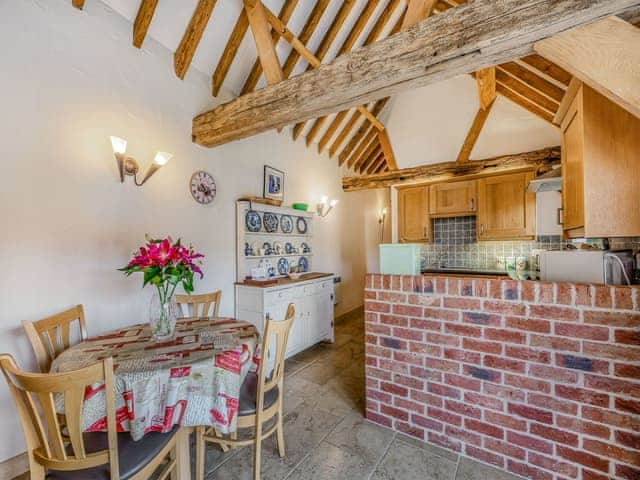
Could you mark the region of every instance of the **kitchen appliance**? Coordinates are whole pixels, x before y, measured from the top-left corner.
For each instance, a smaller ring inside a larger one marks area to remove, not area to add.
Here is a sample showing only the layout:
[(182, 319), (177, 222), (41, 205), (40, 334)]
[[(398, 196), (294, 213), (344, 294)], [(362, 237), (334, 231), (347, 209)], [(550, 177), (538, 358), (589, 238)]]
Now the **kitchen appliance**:
[(561, 166), (555, 166), (549, 171), (536, 177), (528, 184), (528, 191), (533, 192), (560, 191), (562, 182)]
[(379, 252), (380, 258), (380, 272), (383, 274), (396, 274), (419, 275), (421, 271), (421, 267), (420, 244), (402, 243), (394, 244), (380, 244), (380, 248)]
[(634, 264), (634, 258), (631, 250), (609, 251), (561, 250), (563, 251), (547, 251), (539, 254), (540, 268), (540, 279), (546, 281), (563, 281), (579, 283), (590, 283), (616, 285), (623, 285), (630, 284), (633, 278)]

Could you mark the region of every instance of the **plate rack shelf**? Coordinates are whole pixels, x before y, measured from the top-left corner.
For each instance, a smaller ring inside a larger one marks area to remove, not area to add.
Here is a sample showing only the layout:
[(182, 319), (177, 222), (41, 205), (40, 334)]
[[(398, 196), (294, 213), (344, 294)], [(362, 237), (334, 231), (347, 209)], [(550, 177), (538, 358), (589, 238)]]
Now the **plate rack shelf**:
[[(271, 266), (275, 271), (275, 278), (287, 277), (279, 271), (279, 263), (291, 266), (300, 264), (303, 257), (308, 265), (306, 271), (312, 272), (314, 248), (313, 242), (314, 218), (314, 213), (302, 211), (287, 207), (280, 207), (242, 200), (237, 202), (236, 208), (237, 226), (236, 237), (237, 253), (236, 251), (237, 281), (243, 281), (246, 277), (251, 275), (251, 269), (258, 267), (261, 261), (265, 259), (270, 262)], [(274, 251), (278, 243), (281, 249), (279, 253), (266, 254), (257, 250), (266, 248), (267, 244)], [(282, 221), (283, 216), (290, 217), (292, 230), (288, 232), (286, 219)], [(250, 214), (255, 219), (256, 214), (259, 218), (259, 222), (252, 223), (246, 218)], [(288, 243), (295, 249), (293, 253), (287, 253), (285, 249)], [(270, 228), (265, 225), (265, 213), (268, 219), (271, 219)], [(303, 243), (307, 245), (309, 251), (303, 252)], [(273, 215), (277, 220), (277, 227), (273, 219)], [(306, 223), (306, 231), (303, 230)]]

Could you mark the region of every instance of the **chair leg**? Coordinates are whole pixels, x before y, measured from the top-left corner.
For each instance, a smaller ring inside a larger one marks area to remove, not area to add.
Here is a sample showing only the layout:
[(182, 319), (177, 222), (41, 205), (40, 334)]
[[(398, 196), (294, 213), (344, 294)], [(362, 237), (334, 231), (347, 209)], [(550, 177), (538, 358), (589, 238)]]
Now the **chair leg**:
[(253, 480), (260, 480), (261, 455), (262, 433), (262, 422), (258, 420), (256, 424), (255, 431), (254, 451), (253, 468)]
[[(175, 452), (177, 463), (175, 468), (178, 480), (191, 480), (190, 444), (189, 440), (192, 429), (187, 427), (182, 427), (177, 434), (176, 452)], [(204, 463), (204, 454), (202, 457)]]
[[(220, 443), (219, 445), (223, 453), (227, 453), (230, 449), (229, 449), (228, 445)], [(214, 432), (216, 437), (221, 438), (223, 438), (223, 434), (218, 431), (220, 430), (215, 429)]]
[(30, 460), (29, 465), (30, 468), (29, 475), (30, 480), (45, 480), (46, 471), (44, 467), (36, 462)]
[(277, 443), (279, 455), (281, 458), (285, 457), (285, 444), (284, 439), (283, 422), (283, 418), (281, 410), (278, 415), (278, 423), (276, 431), (277, 435)]
[(196, 480), (203, 480), (204, 476), (205, 464), (205, 454), (206, 444), (204, 438), (206, 427), (202, 426), (198, 426), (196, 429), (196, 477), (195, 475)]

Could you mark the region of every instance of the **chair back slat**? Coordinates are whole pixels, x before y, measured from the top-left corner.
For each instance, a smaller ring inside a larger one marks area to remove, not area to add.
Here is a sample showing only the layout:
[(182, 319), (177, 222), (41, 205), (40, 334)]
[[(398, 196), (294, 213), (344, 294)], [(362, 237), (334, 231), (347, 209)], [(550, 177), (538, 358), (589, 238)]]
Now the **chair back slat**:
[[(260, 399), (264, 392), (271, 390), (275, 386), (280, 386), (283, 378), (284, 370), (284, 364), (286, 349), (288, 338), (295, 315), (295, 308), (293, 304), (289, 304), (287, 310), (286, 315), (284, 320), (267, 320), (266, 327), (264, 331), (262, 347), (262, 360), (260, 364), (260, 373), (258, 395)], [(268, 379), (267, 360), (273, 354), (274, 362), (274, 367), (272, 373)], [(272, 344), (271, 336), (275, 337)]]
[(218, 315), (222, 292), (219, 290), (211, 293), (194, 295), (175, 295), (176, 301), (180, 306), (183, 312), (186, 317), (217, 317)]
[(34, 350), (40, 371), (44, 373), (48, 372), (52, 362), (58, 355), (71, 346), (71, 337), (72, 327), (77, 321), (79, 332), (80, 340), (86, 340), (87, 337), (84, 313), (82, 305), (77, 305), (71, 309), (35, 322), (22, 321), (25, 330)]
[[(37, 374), (24, 372), (18, 369), (12, 357), (3, 353), (0, 357), (0, 366), (17, 405), (25, 435), (28, 450), (34, 459), (46, 468), (58, 470), (76, 470), (89, 468), (110, 463), (111, 480), (119, 480), (115, 411), (115, 400), (113, 374), (113, 362), (111, 358), (77, 371), (54, 374)], [(86, 386), (94, 386), (101, 383), (105, 384), (106, 408), (108, 431), (108, 449), (90, 454), (86, 453), (82, 428), (82, 416)], [(64, 401), (64, 415), (57, 411), (56, 401), (60, 396)], [(65, 442), (65, 433), (69, 440)]]

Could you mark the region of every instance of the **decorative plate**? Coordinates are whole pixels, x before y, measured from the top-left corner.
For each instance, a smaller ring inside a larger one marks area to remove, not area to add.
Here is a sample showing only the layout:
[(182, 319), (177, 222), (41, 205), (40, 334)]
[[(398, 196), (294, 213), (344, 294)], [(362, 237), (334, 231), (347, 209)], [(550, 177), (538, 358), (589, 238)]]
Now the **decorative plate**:
[(283, 233), (291, 233), (293, 230), (293, 221), (290, 215), (282, 215), (280, 219), (280, 226)]
[(285, 253), (288, 254), (292, 254), (294, 249), (293, 250), (293, 245), (289, 242), (288, 241), (285, 245)]
[(264, 251), (264, 255), (270, 255), (273, 253), (271, 244), (268, 242), (264, 242), (263, 247)]
[(296, 226), (298, 233), (302, 234), (306, 234), (307, 232), (307, 228), (308, 228), (306, 220), (304, 217), (298, 217), (296, 222)]
[(311, 249), (310, 248), (306, 242), (302, 242), (304, 243), (301, 243), (301, 253), (306, 254), (311, 253)]
[(298, 264), (299, 271), (304, 272), (308, 272), (309, 264), (308, 266), (308, 261), (306, 257), (300, 257)]
[(265, 212), (263, 216), (264, 225), (267, 232), (272, 233), (277, 232), (278, 226), (278, 220), (277, 215), (269, 212)]
[(280, 258), (278, 261), (278, 273), (281, 275), (287, 275), (289, 272), (289, 264), (286, 258)]
[(249, 210), (246, 214), (245, 219), (245, 223), (246, 227), (249, 232), (259, 232), (262, 227), (262, 221), (260, 216), (257, 211)]

